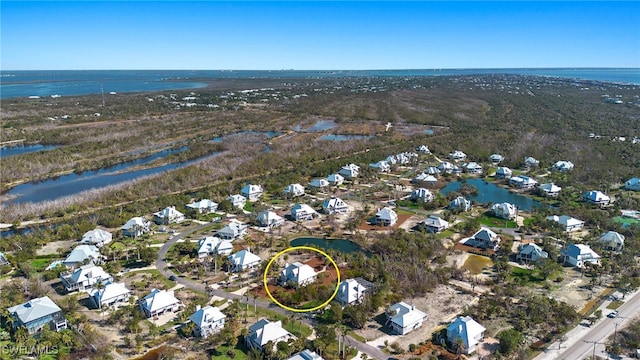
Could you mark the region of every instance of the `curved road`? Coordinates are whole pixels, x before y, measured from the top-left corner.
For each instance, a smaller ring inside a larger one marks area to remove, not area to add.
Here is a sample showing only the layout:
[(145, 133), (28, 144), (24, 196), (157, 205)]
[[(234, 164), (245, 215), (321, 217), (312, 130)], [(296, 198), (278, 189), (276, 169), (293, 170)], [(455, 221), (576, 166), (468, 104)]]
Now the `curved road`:
[[(175, 276), (177, 283), (194, 290), (211, 294), (211, 295), (232, 300), (237, 299), (242, 303), (251, 304), (248, 296), (239, 295), (230, 293), (217, 289), (207, 289), (205, 285), (179, 276), (167, 268), (166, 256), (170, 248), (180, 240), (184, 236), (202, 229), (210, 225), (209, 223), (196, 227), (178, 234), (164, 244), (159, 250), (157, 259), (155, 261), (155, 267), (165, 277)], [(345, 338), (348, 345), (351, 346), (375, 359), (381, 360), (385, 360), (390, 357), (379, 349), (365, 343), (359, 341), (347, 335)], [(256, 306), (272, 310), (284, 315), (292, 319), (296, 313), (284, 309), (271, 302), (260, 299), (254, 299)], [(300, 321), (313, 328), (316, 323), (305, 317), (300, 317)]]

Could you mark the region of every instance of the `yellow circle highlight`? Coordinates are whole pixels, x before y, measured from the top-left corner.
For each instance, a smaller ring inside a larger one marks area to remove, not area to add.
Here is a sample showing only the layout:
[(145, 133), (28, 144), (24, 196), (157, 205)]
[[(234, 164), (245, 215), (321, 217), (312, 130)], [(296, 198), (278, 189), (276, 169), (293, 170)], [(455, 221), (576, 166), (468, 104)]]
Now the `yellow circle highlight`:
[[(334, 260), (329, 255), (323, 251), (309, 246), (298, 246), (296, 247), (291, 247), (281, 251), (274, 256), (269, 262), (266, 267), (263, 276), (263, 283), (267, 294), (272, 301), (279, 306), (287, 310), (295, 312), (309, 312), (317, 310), (326, 306), (335, 298), (338, 292), (340, 283), (340, 272), (338, 267)], [(295, 250), (308, 250), (316, 252), (326, 257), (335, 268), (337, 276), (337, 282), (335, 290), (329, 299), (320, 305), (307, 309), (298, 309), (284, 305), (274, 298), (268, 287), (267, 278), (267, 274), (269, 269), (275, 260), (282, 255)]]

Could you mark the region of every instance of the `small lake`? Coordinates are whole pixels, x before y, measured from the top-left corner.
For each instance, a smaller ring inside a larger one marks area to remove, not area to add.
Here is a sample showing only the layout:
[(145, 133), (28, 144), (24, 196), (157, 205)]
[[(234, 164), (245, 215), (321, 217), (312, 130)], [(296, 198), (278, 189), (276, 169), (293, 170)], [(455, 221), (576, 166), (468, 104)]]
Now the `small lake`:
[(515, 193), (509, 191), (490, 182), (486, 182), (481, 179), (469, 179), (448, 183), (445, 187), (440, 190), (441, 194), (445, 195), (453, 191), (457, 191), (465, 184), (473, 186), (478, 189), (478, 194), (466, 196), (468, 199), (477, 201), (479, 203), (498, 203), (507, 202), (516, 205), (520, 210), (529, 211), (535, 207), (540, 208), (545, 206), (545, 205), (528, 197)]
[(95, 170), (73, 173), (41, 181), (37, 181), (21, 184), (9, 190), (5, 193), (9, 198), (5, 203), (10, 204), (54, 200), (66, 196), (76, 194), (82, 191), (104, 187), (140, 178), (144, 176), (157, 174), (166, 171), (177, 169), (189, 165), (206, 157), (215, 155), (209, 155), (200, 158), (179, 163), (173, 163), (147, 168), (127, 171), (134, 167), (147, 165), (156, 160), (167, 156), (185, 151), (186, 147), (165, 150), (146, 157)]
[(302, 237), (293, 240), (289, 243), (292, 247), (299, 246), (314, 246), (326, 250), (331, 249), (339, 251), (345, 253), (351, 253), (360, 251), (363, 252), (367, 252), (354, 242), (349, 240), (341, 239), (326, 239), (316, 238)]
[(300, 132), (300, 131), (305, 132), (323, 132), (333, 128), (337, 126), (337, 125), (334, 120), (319, 120), (313, 125), (309, 127), (304, 129), (299, 125), (297, 125), (294, 129), (295, 131)]
[(20, 145), (6, 146), (0, 147), (0, 158), (5, 157), (13, 156), (27, 153), (43, 151), (51, 150), (60, 147), (57, 145), (53, 145), (31, 144), (18, 144)]
[(335, 134), (326, 134), (328, 135), (324, 135), (319, 138), (321, 140), (338, 142), (352, 140), (359, 140), (368, 139), (372, 137), (373, 136), (365, 135), (357, 135)]

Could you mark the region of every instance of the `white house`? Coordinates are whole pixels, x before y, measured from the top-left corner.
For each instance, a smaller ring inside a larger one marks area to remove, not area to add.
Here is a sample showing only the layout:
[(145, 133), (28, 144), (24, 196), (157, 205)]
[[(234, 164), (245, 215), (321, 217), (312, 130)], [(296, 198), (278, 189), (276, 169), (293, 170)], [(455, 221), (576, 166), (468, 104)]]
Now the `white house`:
[(435, 215), (431, 215), (423, 220), (423, 226), (426, 231), (433, 233), (438, 233), (448, 228), (449, 226), (449, 222)]
[(518, 209), (515, 205), (505, 202), (503, 203), (499, 203), (495, 204), (491, 207), (491, 211), (494, 216), (500, 218), (507, 220), (515, 219), (518, 213)]
[(381, 160), (382, 161), (377, 161), (379, 162), (369, 164), (369, 167), (376, 169), (380, 172), (390, 172), (391, 168), (389, 163), (387, 161)]
[(636, 191), (640, 191), (640, 178), (634, 177), (625, 182), (624, 188), (628, 190)]
[(233, 248), (231, 241), (221, 239), (217, 237), (208, 236), (199, 240), (198, 245), (198, 250), (197, 250), (199, 258), (204, 258), (210, 255), (216, 254), (221, 255), (231, 255)]
[(583, 200), (584, 200), (592, 204), (597, 205), (604, 206), (609, 204), (610, 202), (610, 197), (600, 191), (588, 191), (582, 195)]
[(271, 228), (275, 228), (280, 226), (285, 222), (284, 218), (278, 215), (275, 212), (266, 210), (261, 212), (257, 215), (256, 220), (259, 226)]
[(584, 244), (569, 244), (567, 248), (561, 249), (561, 255), (563, 258), (565, 263), (567, 263), (575, 267), (584, 267), (585, 263), (599, 264), (601, 256), (594, 252), (588, 245)]
[(451, 159), (455, 161), (462, 161), (466, 159), (467, 155), (463, 152), (459, 150), (455, 150), (455, 151), (449, 154), (448, 157)]
[(448, 207), (452, 210), (457, 211), (469, 211), (472, 207), (471, 201), (468, 200), (461, 196), (459, 196), (450, 202)]
[(287, 342), (291, 339), (294, 340), (298, 339), (293, 335), (282, 327), (282, 322), (280, 321), (271, 322), (265, 319), (261, 319), (249, 327), (247, 336), (245, 338), (246, 344), (251, 348), (255, 348), (261, 351), (263, 351), (265, 345), (271, 342), (275, 350), (278, 342)]
[(200, 305), (196, 305), (196, 311), (188, 318), (195, 326), (194, 331), (196, 336), (206, 338), (210, 335), (220, 332), (224, 327), (226, 316), (218, 308), (208, 305), (202, 308)]
[(291, 212), (291, 216), (294, 221), (311, 220), (319, 214), (307, 204), (297, 204), (292, 207)]
[(261, 197), (262, 197), (264, 191), (261, 185), (246, 184), (241, 190), (241, 195), (248, 199), (248, 201), (252, 202), (256, 201)]
[(217, 231), (216, 235), (222, 239), (230, 240), (234, 240), (241, 237), (245, 236), (247, 233), (248, 225), (241, 222), (233, 218), (226, 226)]
[(445, 162), (440, 163), (437, 168), (443, 173), (459, 174), (463, 171), (462, 170), (459, 166), (453, 164), (447, 161), (443, 161)]
[(532, 167), (537, 167), (539, 166), (539, 162), (538, 160), (534, 158), (529, 156), (530, 157), (525, 157), (524, 161), (525, 165), (525, 167), (529, 168)]
[(297, 287), (301, 286), (305, 286), (315, 282), (317, 278), (317, 274), (311, 266), (299, 262), (295, 262), (291, 264), (286, 263), (283, 269), (280, 274), (280, 284), (284, 286), (290, 283)]
[(104, 284), (113, 281), (113, 277), (104, 271), (102, 267), (91, 264), (80, 266), (80, 267), (74, 270), (61, 273), (60, 277), (63, 285), (68, 292), (79, 291), (83, 291), (91, 289), (96, 283), (100, 283)]
[(291, 184), (286, 187), (285, 188), (283, 192), (286, 196), (287, 195), (294, 197), (301, 196), (305, 194), (305, 188), (301, 184), (295, 183)]
[(392, 209), (388, 207), (383, 208), (378, 210), (378, 211), (375, 215), (374, 224), (382, 226), (394, 226), (398, 219), (398, 214)]
[(498, 167), (497, 171), (496, 169), (495, 178), (498, 179), (506, 179), (511, 177), (513, 173), (511, 169), (507, 167)]
[(75, 247), (62, 263), (66, 266), (71, 268), (77, 266), (82, 265), (87, 262), (101, 263), (102, 257), (97, 247), (93, 245), (80, 245)]
[(618, 252), (622, 251), (624, 247), (625, 236), (617, 232), (613, 231), (608, 231), (599, 237), (599, 242), (603, 245), (605, 249)]
[(366, 294), (373, 288), (373, 284), (360, 278), (354, 279), (347, 279), (342, 281), (339, 286), (338, 291), (336, 298), (342, 306), (358, 304), (362, 302)]
[(326, 360), (321, 356), (319, 355), (315, 352), (308, 349), (304, 349), (304, 350), (284, 360)]
[(553, 170), (565, 172), (572, 170), (574, 168), (574, 164), (572, 162), (568, 161), (558, 161), (552, 166)]
[(547, 183), (539, 186), (540, 191), (547, 197), (557, 197), (562, 189), (561, 187), (556, 185), (553, 183)]
[(420, 327), (427, 317), (427, 314), (404, 302), (400, 302), (390, 306), (389, 310), (387, 312), (387, 318), (386, 325), (390, 326), (393, 331), (398, 334), (404, 335)]
[(430, 175), (434, 175), (435, 176), (439, 175), (441, 171), (437, 167), (433, 166), (430, 166), (426, 168), (424, 172)]
[(12, 324), (13, 330), (23, 326), (30, 335), (38, 332), (47, 326), (52, 330), (56, 332), (67, 328), (67, 322), (62, 311), (47, 295), (43, 297), (32, 299), (24, 303), (7, 308), (8, 314), (15, 320)]
[(433, 201), (435, 197), (431, 191), (425, 188), (418, 188), (413, 190), (410, 196), (411, 199), (417, 201), (426, 202), (424, 203)]
[(91, 295), (94, 302), (97, 307), (102, 308), (111, 306), (116, 307), (120, 305), (128, 304), (129, 299), (131, 296), (131, 291), (126, 287), (125, 283), (117, 283), (109, 282), (101, 289), (94, 289)]
[(252, 269), (260, 265), (262, 259), (258, 256), (252, 253), (247, 249), (235, 253), (229, 256), (231, 267), (230, 272), (241, 272), (247, 270)]
[(168, 312), (175, 312), (184, 306), (181, 301), (174, 296), (174, 291), (160, 290), (153, 288), (150, 293), (143, 298), (140, 302), (140, 307), (146, 317), (149, 318)]
[(474, 174), (480, 174), (483, 172), (483, 168), (478, 163), (474, 162), (470, 162), (466, 163), (462, 165), (463, 170), (467, 173)]
[(85, 233), (82, 238), (81, 243), (95, 246), (99, 248), (104, 245), (109, 244), (112, 240), (112, 234), (102, 229), (96, 228)]
[(0, 266), (7, 265), (9, 264), (9, 262), (5, 256), (1, 251), (0, 254)]
[(358, 165), (353, 164), (349, 164), (344, 166), (337, 172), (346, 179), (351, 179), (355, 178), (359, 176), (360, 168)]
[(211, 213), (217, 211), (219, 204), (214, 202), (209, 199), (202, 199), (202, 200), (192, 203), (186, 205), (187, 209), (196, 213), (200, 214), (204, 214)]
[(520, 176), (512, 177), (510, 178), (509, 183), (512, 186), (522, 189), (533, 189), (538, 183), (537, 181), (530, 177), (523, 175), (518, 175)]
[(246, 205), (247, 199), (247, 198), (239, 194), (233, 194), (235, 195), (231, 195), (226, 199), (236, 208), (242, 209)]
[(516, 256), (516, 261), (527, 262), (536, 262), (542, 259), (548, 258), (548, 253), (542, 250), (542, 248), (534, 243), (527, 243), (518, 247), (518, 252)]
[(343, 214), (349, 212), (349, 206), (341, 199), (337, 197), (332, 196), (332, 197), (324, 200), (323, 205), (323, 212), (327, 214)]
[(416, 150), (417, 152), (425, 154), (429, 154), (431, 153), (429, 149), (426, 145), (421, 145), (416, 148)]
[(185, 215), (179, 211), (175, 209), (175, 205), (164, 209), (158, 212), (154, 213), (154, 222), (159, 225), (166, 225), (174, 223), (178, 223), (185, 220)]
[(134, 217), (127, 221), (121, 228), (124, 236), (134, 237), (134, 238), (142, 235), (150, 230), (149, 225), (150, 227), (150, 222), (146, 221), (143, 217)]
[(337, 186), (342, 185), (345, 179), (343, 176), (337, 173), (333, 174), (330, 174), (327, 178), (328, 183), (334, 186)]
[(483, 227), (477, 232), (470, 238), (469, 238), (463, 243), (466, 245), (482, 249), (497, 250), (501, 240), (499, 236), (494, 232), (488, 228)]
[(329, 186), (329, 183), (327, 179), (323, 178), (315, 178), (317, 179), (313, 179), (309, 184), (309, 186), (320, 189), (321, 188), (323, 188)]
[(559, 223), (566, 233), (567, 232), (578, 231), (582, 229), (584, 225), (584, 221), (566, 215), (558, 216), (554, 215), (552, 216), (548, 216), (545, 220), (553, 221)]
[(474, 352), (478, 344), (483, 340), (485, 330), (487, 329), (468, 316), (459, 316), (451, 322), (447, 329), (447, 340), (453, 345), (458, 344), (457, 339), (461, 339), (462, 350), (461, 352), (465, 354), (470, 354)]
[(504, 160), (504, 157), (502, 155), (495, 153), (497, 154), (492, 154), (490, 157), (491, 162), (495, 165), (499, 164), (500, 163)]

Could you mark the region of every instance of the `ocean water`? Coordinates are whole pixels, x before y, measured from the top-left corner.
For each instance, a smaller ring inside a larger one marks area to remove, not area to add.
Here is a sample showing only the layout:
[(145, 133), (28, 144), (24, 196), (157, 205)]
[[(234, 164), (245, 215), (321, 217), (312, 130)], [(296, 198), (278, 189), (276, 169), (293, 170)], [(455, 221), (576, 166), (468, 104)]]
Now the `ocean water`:
[(300, 71), (294, 70), (269, 71), (179, 70), (97, 70), (75, 71), (0, 71), (0, 98), (14, 98), (34, 96), (47, 97), (54, 95), (67, 96), (97, 94), (104, 92), (107, 97), (112, 92), (121, 93), (202, 88), (208, 85), (204, 82), (218, 79), (241, 78), (320, 78), (368, 76), (387, 77), (461, 75), (498, 74), (513, 74), (555, 77), (629, 84), (640, 84), (640, 69), (636, 68), (615, 69), (611, 68), (563, 68), (561, 69), (449, 69), (373, 70)]

